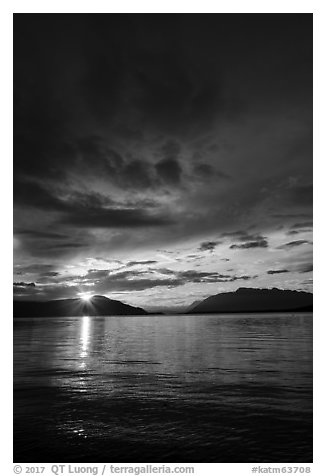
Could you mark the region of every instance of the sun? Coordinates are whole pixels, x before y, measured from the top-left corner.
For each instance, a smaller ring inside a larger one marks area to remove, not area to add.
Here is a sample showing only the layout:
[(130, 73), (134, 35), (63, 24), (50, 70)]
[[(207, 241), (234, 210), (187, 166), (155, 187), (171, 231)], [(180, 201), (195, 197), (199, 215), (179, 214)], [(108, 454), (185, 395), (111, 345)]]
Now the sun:
[(81, 299), (85, 302), (89, 302), (91, 300), (92, 296), (93, 295), (86, 293), (84, 293), (80, 295)]

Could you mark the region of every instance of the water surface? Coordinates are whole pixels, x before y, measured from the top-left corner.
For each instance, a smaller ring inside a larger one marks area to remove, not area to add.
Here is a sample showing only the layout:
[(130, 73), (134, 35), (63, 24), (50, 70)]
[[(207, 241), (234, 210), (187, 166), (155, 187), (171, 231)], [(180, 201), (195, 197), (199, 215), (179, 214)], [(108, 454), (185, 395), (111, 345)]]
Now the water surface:
[(14, 319), (14, 462), (312, 462), (312, 314), (301, 314), (162, 316), (134, 316)]

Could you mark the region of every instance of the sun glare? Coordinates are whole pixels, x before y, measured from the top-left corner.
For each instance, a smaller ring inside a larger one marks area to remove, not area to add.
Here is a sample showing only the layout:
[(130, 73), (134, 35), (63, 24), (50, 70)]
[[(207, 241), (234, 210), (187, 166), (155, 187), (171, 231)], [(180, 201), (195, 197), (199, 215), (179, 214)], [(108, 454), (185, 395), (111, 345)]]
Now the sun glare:
[(86, 302), (89, 302), (92, 296), (93, 295), (87, 294), (82, 294), (81, 297), (82, 300)]

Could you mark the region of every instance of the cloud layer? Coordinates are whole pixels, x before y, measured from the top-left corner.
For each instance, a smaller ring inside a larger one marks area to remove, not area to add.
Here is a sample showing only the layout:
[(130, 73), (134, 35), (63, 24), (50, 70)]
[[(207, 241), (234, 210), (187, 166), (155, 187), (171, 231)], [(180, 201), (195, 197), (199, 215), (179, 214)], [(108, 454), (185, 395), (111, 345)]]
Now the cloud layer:
[[(188, 292), (200, 297), (219, 289), (233, 289), (239, 280), (247, 280), (249, 285), (275, 285), (297, 289), (311, 289), (311, 284), (301, 278), (311, 264), (312, 200), (312, 14), (243, 15), (239, 14), (181, 15), (68, 15), (16, 14), (14, 21), (14, 240), (16, 296), (63, 297), (78, 292), (82, 276), (108, 269), (108, 276), (97, 276), (92, 289), (107, 295), (113, 292), (129, 292), (131, 303), (139, 304), (138, 299), (164, 301), (166, 289), (170, 289), (170, 299), (177, 304), (185, 301)], [(159, 275), (158, 269), (170, 269), (174, 274)], [(117, 274), (122, 273), (137, 269), (141, 274)], [(36, 286), (19, 285), (23, 280)]]

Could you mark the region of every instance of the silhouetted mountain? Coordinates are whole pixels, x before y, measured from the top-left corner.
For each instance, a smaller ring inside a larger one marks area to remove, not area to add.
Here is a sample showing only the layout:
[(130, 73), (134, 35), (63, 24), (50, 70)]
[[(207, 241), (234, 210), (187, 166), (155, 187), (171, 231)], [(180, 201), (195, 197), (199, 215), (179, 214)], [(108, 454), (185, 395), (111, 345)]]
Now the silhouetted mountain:
[(81, 316), (95, 316), (118, 315), (146, 315), (147, 313), (144, 309), (128, 305), (118, 301), (109, 299), (103, 296), (95, 295), (88, 301), (80, 299), (69, 299), (46, 301), (14, 301), (13, 306), (13, 313), (14, 317), (58, 317)]
[(236, 292), (221, 293), (211, 296), (204, 300), (187, 312), (192, 314), (203, 313), (227, 313), (250, 312), (277, 312), (304, 311), (309, 312), (313, 310), (313, 295), (310, 293), (287, 290), (281, 290), (276, 288), (270, 289), (239, 288)]
[(202, 302), (201, 300), (198, 300), (194, 301), (191, 305), (187, 307), (185, 311), (186, 313), (190, 313), (194, 308)]

